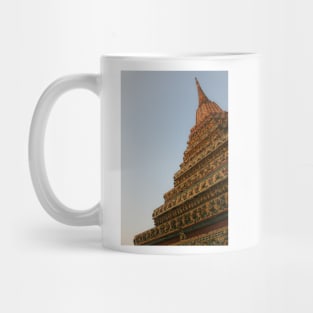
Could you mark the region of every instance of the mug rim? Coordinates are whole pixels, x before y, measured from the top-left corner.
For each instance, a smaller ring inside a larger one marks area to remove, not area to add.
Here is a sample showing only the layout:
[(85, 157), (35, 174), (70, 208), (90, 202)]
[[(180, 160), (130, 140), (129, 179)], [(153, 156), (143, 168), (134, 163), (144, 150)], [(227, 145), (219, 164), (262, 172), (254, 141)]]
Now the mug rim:
[(198, 52), (194, 53), (179, 53), (175, 54), (159, 53), (110, 53), (102, 55), (102, 58), (109, 59), (114, 59), (123, 60), (128, 59), (133, 60), (133, 59), (137, 60), (141, 59), (148, 60), (156, 59), (160, 60), (164, 60), (187, 59), (185, 60), (194, 59), (200, 60), (213, 59), (229, 59), (249, 57), (253, 57), (260, 56), (260, 54), (255, 52)]

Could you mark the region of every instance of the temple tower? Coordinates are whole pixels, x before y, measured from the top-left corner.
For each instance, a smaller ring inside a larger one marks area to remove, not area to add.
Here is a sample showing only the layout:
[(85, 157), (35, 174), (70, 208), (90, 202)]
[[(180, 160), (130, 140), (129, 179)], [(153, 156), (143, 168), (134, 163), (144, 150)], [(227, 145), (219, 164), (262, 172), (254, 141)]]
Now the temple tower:
[(134, 239), (134, 245), (228, 245), (228, 113), (220, 108), (218, 104), (208, 98), (196, 78), (196, 85), (198, 93), (198, 107), (196, 113), (196, 123), (191, 130), (180, 168), (174, 175), (174, 187), (164, 194), (164, 203), (153, 211), (152, 217), (154, 221), (155, 227), (136, 235)]

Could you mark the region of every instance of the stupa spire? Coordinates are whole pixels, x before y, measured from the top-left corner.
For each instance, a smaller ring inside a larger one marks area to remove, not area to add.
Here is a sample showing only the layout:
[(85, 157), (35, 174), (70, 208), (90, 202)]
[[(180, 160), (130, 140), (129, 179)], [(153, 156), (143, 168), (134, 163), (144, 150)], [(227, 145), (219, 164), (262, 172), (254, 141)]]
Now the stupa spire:
[(213, 113), (223, 112), (223, 110), (214, 102), (209, 99), (208, 98), (202, 89), (199, 82), (197, 78), (195, 78), (197, 88), (198, 92), (198, 99), (199, 103), (198, 108), (196, 114), (196, 124), (200, 123), (202, 121), (209, 115)]

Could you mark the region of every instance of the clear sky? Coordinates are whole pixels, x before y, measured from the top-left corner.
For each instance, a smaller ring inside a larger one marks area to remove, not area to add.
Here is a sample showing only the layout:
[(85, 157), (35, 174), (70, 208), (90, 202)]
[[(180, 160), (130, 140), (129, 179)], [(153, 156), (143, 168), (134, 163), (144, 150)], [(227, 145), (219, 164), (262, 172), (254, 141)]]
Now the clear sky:
[(173, 177), (183, 159), (183, 152), (185, 151), (190, 130), (195, 124), (196, 111), (198, 104), (198, 98), (195, 77), (197, 77), (203, 90), (210, 99), (218, 104), (223, 110), (228, 111), (228, 71), (204, 71), (200, 72), (188, 71), (122, 71), (122, 108), (121, 112), (122, 128), (121, 132), (122, 166), (122, 244), (133, 244), (133, 238), (136, 234), (153, 227), (152, 211), (163, 203), (163, 194), (173, 187)]

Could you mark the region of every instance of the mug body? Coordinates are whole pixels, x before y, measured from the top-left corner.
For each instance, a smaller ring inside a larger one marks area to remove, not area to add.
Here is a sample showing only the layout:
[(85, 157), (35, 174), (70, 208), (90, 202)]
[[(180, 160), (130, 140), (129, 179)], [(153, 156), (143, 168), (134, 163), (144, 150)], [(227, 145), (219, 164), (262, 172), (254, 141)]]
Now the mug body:
[(102, 239), (105, 247), (128, 252), (161, 254), (200, 253), (220, 252), (246, 248), (255, 245), (259, 239), (260, 219), (259, 114), (259, 56), (255, 54), (230, 54), (161, 57), (155, 56), (103, 56), (101, 60), (100, 90), (101, 106), (101, 159), (102, 167), (101, 180), (101, 215)]

